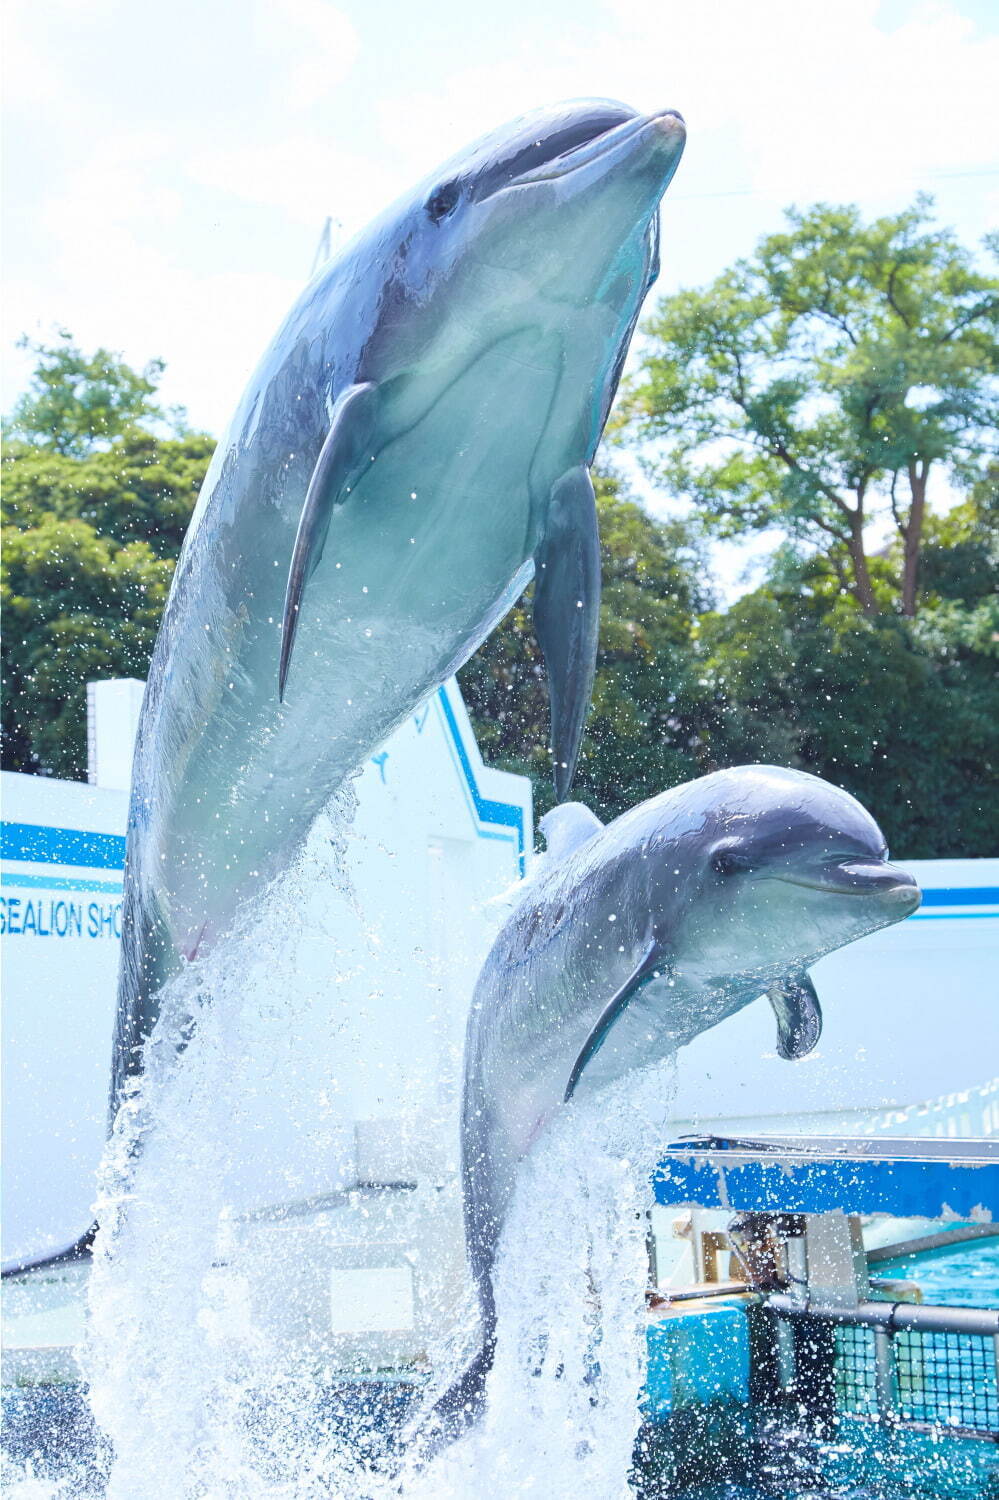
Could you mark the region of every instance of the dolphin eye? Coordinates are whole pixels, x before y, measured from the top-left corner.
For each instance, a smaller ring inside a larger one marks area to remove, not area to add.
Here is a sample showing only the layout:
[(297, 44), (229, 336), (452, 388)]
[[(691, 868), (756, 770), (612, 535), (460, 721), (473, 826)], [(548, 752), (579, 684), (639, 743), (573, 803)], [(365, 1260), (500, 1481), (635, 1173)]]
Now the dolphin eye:
[(746, 870), (750, 867), (746, 859), (730, 851), (722, 851), (715, 854), (711, 860), (711, 867), (718, 874), (727, 876)]
[(457, 182), (453, 181), (441, 186), (431, 195), (426, 204), (426, 210), (430, 218), (434, 223), (438, 223), (452, 213), (458, 202), (460, 195), (460, 188)]

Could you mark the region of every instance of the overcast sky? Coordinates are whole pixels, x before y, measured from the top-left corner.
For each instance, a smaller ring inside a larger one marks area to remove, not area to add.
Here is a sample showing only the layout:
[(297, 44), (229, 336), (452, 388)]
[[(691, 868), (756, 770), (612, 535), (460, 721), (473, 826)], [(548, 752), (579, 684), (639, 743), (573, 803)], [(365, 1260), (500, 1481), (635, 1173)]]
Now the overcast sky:
[(783, 206), (820, 200), (859, 201), (868, 215), (899, 210), (923, 187), (935, 195), (941, 216), (971, 242), (999, 221), (999, 139), (995, 103), (999, 64), (999, 4), (990, 0), (603, 0), (213, 0), (6, 0), (4, 411), (24, 381), (27, 365), (11, 348), (18, 335), (68, 327), (85, 349), (104, 343), (138, 365), (155, 355), (168, 361), (163, 395), (186, 406), (193, 422), (219, 434), (253, 365), (309, 272), (324, 219), (332, 214), (348, 237), (391, 198), (473, 137), (525, 109), (560, 98), (602, 94), (644, 109), (675, 106), (688, 121), (688, 147), (664, 206), (662, 290), (701, 283), (779, 224)]

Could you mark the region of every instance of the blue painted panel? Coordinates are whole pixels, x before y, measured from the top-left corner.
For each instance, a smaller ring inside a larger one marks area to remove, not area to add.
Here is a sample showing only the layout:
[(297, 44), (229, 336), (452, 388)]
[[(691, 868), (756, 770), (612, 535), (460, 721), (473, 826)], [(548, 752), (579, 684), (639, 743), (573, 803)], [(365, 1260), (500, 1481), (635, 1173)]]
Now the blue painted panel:
[(125, 856), (125, 836), (25, 823), (4, 821), (0, 830), (0, 856), (6, 859), (37, 863), (86, 866), (90, 868), (123, 869)]
[(700, 1311), (669, 1315), (649, 1325), (647, 1336), (648, 1360), (644, 1408), (649, 1419), (662, 1419), (675, 1409), (715, 1401), (746, 1403), (749, 1398), (749, 1342), (747, 1318), (742, 1307), (729, 1304), (710, 1307)]
[(438, 689), (438, 697), (460, 766), (468, 788), (477, 817), (484, 822), (511, 827), (516, 832), (520, 872), (523, 876), (525, 866), (524, 812), (520, 806), (486, 798), (481, 795), (473, 769), (445, 688)]
[(888, 1212), (896, 1216), (941, 1217), (945, 1212), (970, 1217), (976, 1209), (984, 1208), (999, 1220), (999, 1164), (965, 1165), (942, 1161), (819, 1159), (804, 1161), (778, 1157), (728, 1164), (710, 1156), (678, 1154), (664, 1159), (652, 1178), (656, 1201), (663, 1205), (686, 1204), (743, 1211), (820, 1213), (838, 1210), (855, 1213)]

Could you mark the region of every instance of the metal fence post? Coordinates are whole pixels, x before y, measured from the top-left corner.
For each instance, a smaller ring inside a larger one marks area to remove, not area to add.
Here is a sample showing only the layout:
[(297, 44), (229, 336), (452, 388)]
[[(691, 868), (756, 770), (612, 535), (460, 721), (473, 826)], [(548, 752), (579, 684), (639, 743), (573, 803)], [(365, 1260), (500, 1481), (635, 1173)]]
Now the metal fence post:
[(889, 1330), (877, 1327), (874, 1331), (875, 1365), (875, 1384), (876, 1400), (879, 1416), (883, 1419), (893, 1416), (897, 1408), (897, 1375), (895, 1363), (893, 1340)]

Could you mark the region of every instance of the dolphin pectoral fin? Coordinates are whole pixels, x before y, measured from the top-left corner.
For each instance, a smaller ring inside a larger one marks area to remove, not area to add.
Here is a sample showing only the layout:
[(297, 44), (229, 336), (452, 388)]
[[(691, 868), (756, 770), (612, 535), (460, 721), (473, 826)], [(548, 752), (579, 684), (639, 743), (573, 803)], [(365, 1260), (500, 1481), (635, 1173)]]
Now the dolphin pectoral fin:
[(771, 986), (767, 993), (777, 1019), (779, 1055), (786, 1060), (801, 1058), (811, 1052), (819, 1039), (822, 1027), (821, 1007), (812, 981), (805, 970), (788, 975), (782, 980)]
[(588, 470), (582, 466), (566, 473), (552, 489), (544, 537), (535, 554), (534, 626), (548, 673), (555, 790), (559, 801), (565, 798), (573, 778), (594, 676), (599, 623), (600, 559), (594, 490)]
[(657, 965), (658, 945), (653, 941), (640, 962), (621, 987), (604, 1008), (579, 1053), (571, 1071), (562, 1102), (569, 1102), (583, 1072), (587, 1065), (603, 1044), (613, 1025), (644, 980), (654, 973)]
[(334, 508), (345, 500), (351, 485), (370, 456), (367, 451), (374, 421), (377, 387), (371, 382), (351, 386), (341, 394), (334, 405), (330, 428), (322, 447), (309, 483), (300, 519), (290, 565), (285, 598), (279, 671), (279, 696), (282, 700), (296, 634), (304, 588), (321, 559)]

